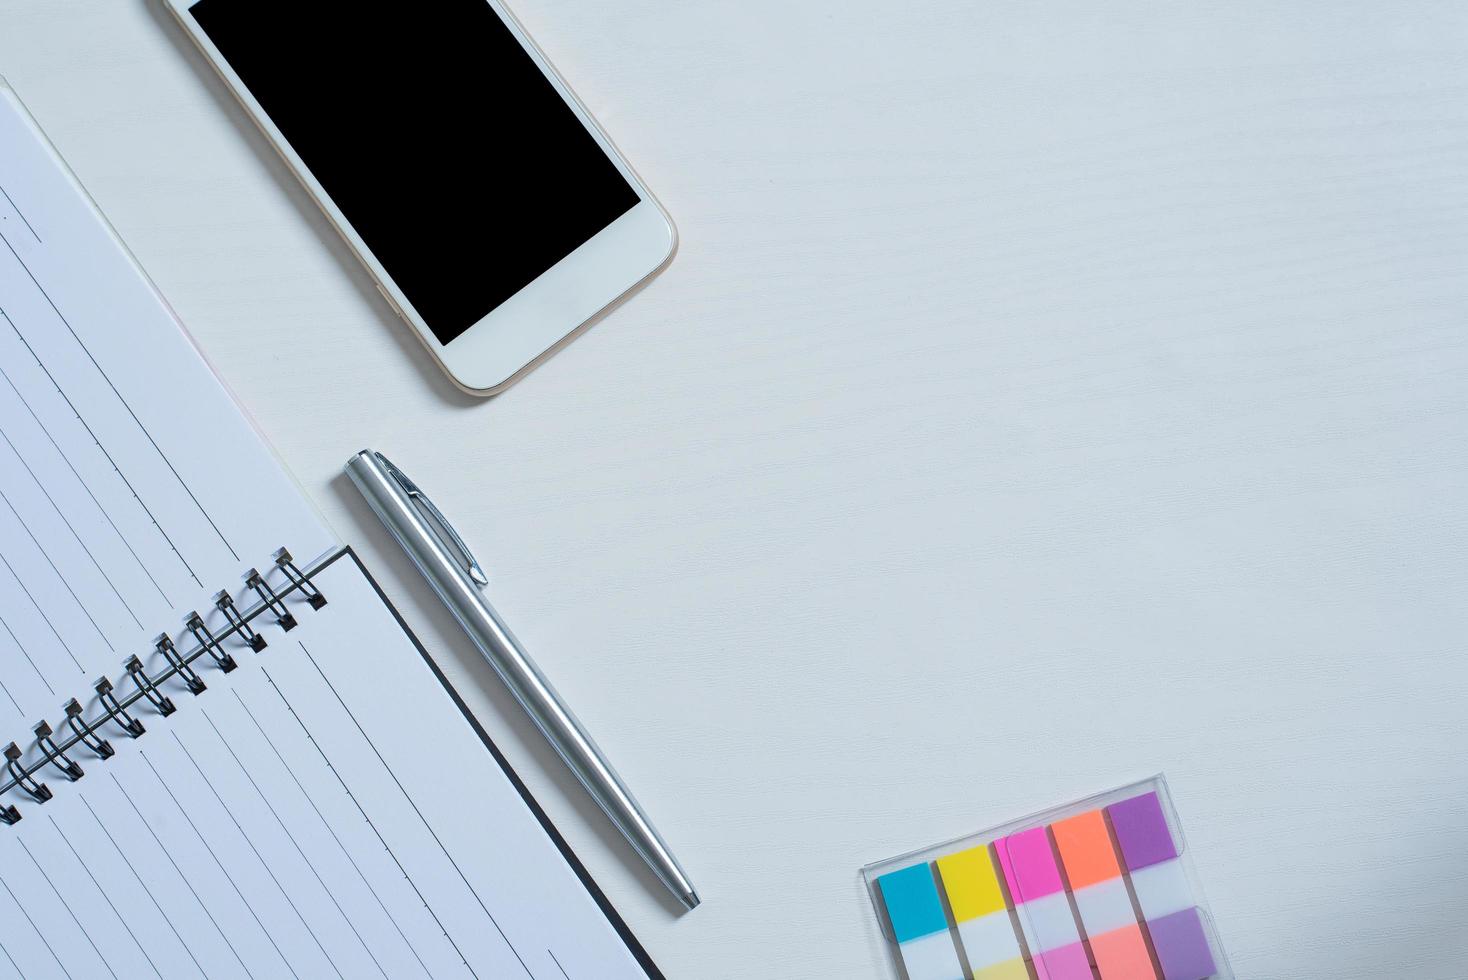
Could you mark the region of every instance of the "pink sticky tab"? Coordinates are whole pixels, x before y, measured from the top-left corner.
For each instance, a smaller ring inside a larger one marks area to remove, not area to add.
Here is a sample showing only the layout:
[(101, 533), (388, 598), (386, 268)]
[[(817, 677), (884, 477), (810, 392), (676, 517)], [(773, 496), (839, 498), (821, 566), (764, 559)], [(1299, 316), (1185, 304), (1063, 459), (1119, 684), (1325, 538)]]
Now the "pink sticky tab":
[(1082, 944), (1077, 942), (1055, 950), (1045, 952), (1035, 959), (1034, 964), (1041, 980), (1093, 980), (1094, 975), (1086, 952)]
[(996, 848), (1005, 877), (1013, 899), (1016, 903), (1034, 900), (1063, 890), (1063, 882), (1044, 826), (1017, 833), (1001, 839)]

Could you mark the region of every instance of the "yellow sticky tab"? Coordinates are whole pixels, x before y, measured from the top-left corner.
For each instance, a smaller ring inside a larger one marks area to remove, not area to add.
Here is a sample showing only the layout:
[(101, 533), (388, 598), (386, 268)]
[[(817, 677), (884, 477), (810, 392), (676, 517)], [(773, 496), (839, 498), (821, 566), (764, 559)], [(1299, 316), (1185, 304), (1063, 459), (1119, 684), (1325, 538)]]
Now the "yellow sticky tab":
[(1017, 958), (974, 971), (974, 980), (1030, 980), (1030, 975), (1023, 960)]
[(1005, 909), (1006, 905), (989, 848), (985, 845), (938, 858), (936, 862), (955, 922), (962, 922)]

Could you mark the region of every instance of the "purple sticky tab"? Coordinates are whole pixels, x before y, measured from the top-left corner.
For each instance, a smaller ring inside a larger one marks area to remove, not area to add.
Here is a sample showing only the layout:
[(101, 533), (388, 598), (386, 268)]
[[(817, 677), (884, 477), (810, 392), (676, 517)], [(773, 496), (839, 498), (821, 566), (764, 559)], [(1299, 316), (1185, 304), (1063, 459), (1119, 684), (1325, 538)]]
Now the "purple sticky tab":
[(1108, 806), (1106, 810), (1128, 869), (1136, 870), (1178, 857), (1178, 853), (1156, 793), (1148, 793)]
[(1165, 980), (1205, 980), (1215, 975), (1217, 968), (1207, 941), (1197, 908), (1190, 908), (1155, 920), (1148, 920), (1147, 926)]

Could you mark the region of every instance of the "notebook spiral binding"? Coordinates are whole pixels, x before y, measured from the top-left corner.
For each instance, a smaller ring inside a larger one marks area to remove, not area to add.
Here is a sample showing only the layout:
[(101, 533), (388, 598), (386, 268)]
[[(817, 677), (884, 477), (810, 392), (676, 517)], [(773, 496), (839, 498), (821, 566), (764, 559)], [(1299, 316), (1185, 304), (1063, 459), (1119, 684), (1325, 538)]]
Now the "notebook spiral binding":
[(248, 570), (243, 598), (254, 595), (242, 610), (226, 590), (214, 596), (214, 605), (229, 625), (220, 631), (211, 631), (197, 610), (185, 619), (185, 631), (192, 640), (186, 650), (165, 633), (155, 640), (155, 648), (166, 665), (150, 676), (141, 658), (133, 656), (124, 665), (125, 679), (118, 679), (122, 692), (105, 676), (94, 684), (101, 712), (88, 720), (80, 702), (74, 698), (64, 705), (65, 721), (59, 730), (44, 720), (34, 725), (35, 751), (30, 759), (15, 741), (5, 746), (0, 774), (0, 825), (13, 825), (21, 819), (20, 809), (4, 801), (5, 794), (18, 789), (40, 804), (53, 798), (53, 790), (37, 777), (53, 769), (72, 782), (83, 778), (85, 770), (67, 754), (84, 748), (104, 762), (117, 752), (105, 736), (111, 724), (130, 739), (142, 736), (148, 729), (129, 711), (146, 703), (163, 718), (175, 712), (175, 703), (163, 692), (163, 685), (176, 678), (195, 696), (206, 691), (208, 687), (194, 664), (202, 659), (227, 674), (238, 666), (224, 644), (237, 641), (257, 653), (267, 646), (265, 638), (250, 624), (258, 617), (268, 614), (286, 632), (298, 625), (284, 599), (299, 594), (314, 611), (328, 604), (325, 596), (294, 563), (288, 549), (276, 551), (273, 570), (281, 573), (286, 581), (277, 591), (257, 569)]

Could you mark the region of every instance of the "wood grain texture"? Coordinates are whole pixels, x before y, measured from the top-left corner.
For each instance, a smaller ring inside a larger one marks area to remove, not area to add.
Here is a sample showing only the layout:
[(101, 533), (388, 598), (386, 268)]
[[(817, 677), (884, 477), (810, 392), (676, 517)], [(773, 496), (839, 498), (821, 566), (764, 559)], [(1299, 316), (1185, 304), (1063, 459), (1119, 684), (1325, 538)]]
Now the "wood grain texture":
[[(339, 533), (358, 545), (670, 977), (887, 977), (891, 968), (856, 871), (864, 863), (1161, 770), (1167, 773), (1224, 940), (1240, 977), (1463, 978), (1468, 907), (1468, 665), (1464, 664), (1468, 387), (1468, 9), (1458, 2), (1021, 1), (822, 4), (521, 1), (516, 10), (678, 221), (682, 252), (654, 285), (492, 404), (457, 396), (423, 355), (173, 26), (145, 0), (0, 0), (0, 66)], [(635, 788), (699, 883), (705, 907), (676, 919), (336, 476), (348, 453), (370, 443), (408, 465), (487, 556), (496, 601)]]

